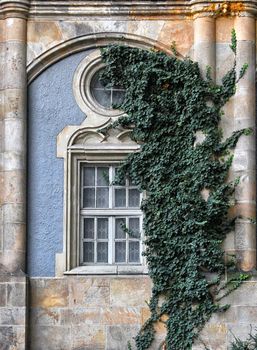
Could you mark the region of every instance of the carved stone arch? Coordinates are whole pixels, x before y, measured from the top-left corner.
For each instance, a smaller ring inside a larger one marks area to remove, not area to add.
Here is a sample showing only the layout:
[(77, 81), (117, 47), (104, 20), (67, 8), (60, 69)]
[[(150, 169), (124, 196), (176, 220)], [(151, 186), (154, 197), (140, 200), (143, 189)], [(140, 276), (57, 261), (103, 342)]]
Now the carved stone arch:
[(89, 49), (99, 48), (105, 46), (109, 44), (119, 44), (146, 49), (155, 48), (163, 51), (171, 55), (172, 55), (171, 49), (166, 45), (160, 42), (148, 38), (143, 36), (133, 34), (109, 32), (110, 33), (99, 33), (89, 34), (73, 38), (65, 41), (53, 47), (40, 55), (33, 61), (28, 65), (27, 70), (28, 82), (29, 84), (40, 74), (47, 68), (51, 65), (68, 56), (74, 53)]

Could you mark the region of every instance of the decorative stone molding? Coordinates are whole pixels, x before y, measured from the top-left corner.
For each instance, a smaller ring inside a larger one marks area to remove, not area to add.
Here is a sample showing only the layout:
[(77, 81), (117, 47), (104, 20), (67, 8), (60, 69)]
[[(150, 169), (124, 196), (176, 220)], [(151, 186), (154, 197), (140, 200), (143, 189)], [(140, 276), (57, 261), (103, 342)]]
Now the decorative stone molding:
[(84, 16), (89, 17), (104, 17), (108, 16), (117, 17), (121, 17), (138, 18), (147, 16), (149, 18), (169, 18), (175, 15), (195, 15), (199, 13), (205, 12), (216, 15), (235, 15), (242, 12), (250, 12), (256, 15), (257, 11), (257, 3), (253, 0), (231, 1), (221, 1), (215, 0), (211, 1), (197, 0), (166, 0), (154, 1), (140, 0), (132, 1), (128, 0), (114, 1), (82, 1), (78, 0), (70, 2), (69, 0), (56, 1), (32, 0), (29, 14), (30, 18), (38, 17), (49, 18), (54, 17), (55, 19), (59, 18)]
[(28, 17), (30, 2), (29, 0), (1, 0), (0, 7), (0, 18), (7, 18), (12, 17), (22, 18), (26, 19)]
[(89, 49), (98, 48), (105, 46), (111, 43), (115, 43), (135, 47), (147, 49), (154, 48), (163, 51), (167, 53), (172, 54), (170, 47), (154, 40), (141, 36), (132, 34), (122, 33), (109, 32), (107, 33), (100, 33), (85, 35), (71, 39), (59, 44), (45, 52), (38, 57), (32, 62), (28, 65), (27, 69), (28, 77), (28, 83), (30, 83), (42, 72), (51, 65), (64, 58), (74, 53)]
[(84, 59), (80, 63), (75, 72), (73, 80), (73, 91), (74, 97), (77, 103), (80, 108), (88, 117), (95, 118), (104, 116), (108, 118), (113, 117), (117, 117), (123, 114), (123, 112), (118, 110), (112, 109), (107, 109), (102, 107), (96, 103), (92, 95), (91, 90), (91, 82), (96, 72), (100, 70), (104, 65), (101, 58), (101, 54), (100, 50), (96, 50), (90, 54)]

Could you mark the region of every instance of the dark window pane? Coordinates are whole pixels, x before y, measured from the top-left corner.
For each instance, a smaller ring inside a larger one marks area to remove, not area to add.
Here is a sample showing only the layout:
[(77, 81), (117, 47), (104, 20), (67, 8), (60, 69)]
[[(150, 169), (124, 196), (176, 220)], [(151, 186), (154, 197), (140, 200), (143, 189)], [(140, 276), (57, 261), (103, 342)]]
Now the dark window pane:
[(83, 185), (86, 186), (91, 186), (89, 187), (95, 186), (95, 168), (93, 167), (83, 167)]
[(95, 208), (95, 189), (93, 188), (84, 188), (83, 191), (83, 208)]
[(109, 168), (107, 167), (98, 167), (97, 170), (97, 186), (109, 186)]
[(129, 262), (134, 262), (136, 263), (140, 262), (139, 253), (139, 242), (130, 241), (129, 244)]
[(92, 242), (84, 242), (83, 245), (83, 261), (86, 263), (93, 263), (94, 261), (94, 243)]
[(84, 221), (84, 238), (87, 239), (94, 239), (94, 218), (85, 218)]
[(115, 242), (115, 262), (117, 263), (126, 262), (126, 242)]
[(124, 239), (126, 238), (126, 233), (124, 231), (123, 227), (124, 227), (126, 223), (125, 218), (116, 218), (115, 221), (115, 238)]
[(96, 203), (96, 207), (99, 208), (108, 208), (109, 206), (109, 188), (107, 187), (103, 187), (105, 188), (97, 188)]
[(126, 207), (126, 190), (124, 189), (115, 189), (115, 207)]
[[(125, 179), (122, 180), (124, 181), (121, 181), (115, 185), (124, 186), (125, 186)], [(115, 168), (115, 174), (116, 176), (117, 169), (119, 168)]]
[(97, 262), (102, 263), (107, 263), (108, 261), (108, 242), (98, 242), (97, 245)]
[(100, 239), (108, 239), (108, 218), (98, 218), (97, 221), (97, 238)]
[(100, 89), (92, 88), (91, 91), (92, 95), (97, 103), (101, 106), (105, 108), (110, 109), (111, 107), (111, 92), (110, 90)]
[(139, 207), (140, 205), (140, 192), (136, 189), (130, 189), (129, 192), (129, 207)]
[(113, 89), (112, 101), (112, 105), (118, 105), (122, 104), (123, 100), (124, 102), (125, 95), (125, 91), (123, 90), (118, 90), (120, 91), (114, 90)]
[(132, 232), (131, 237), (132, 238), (140, 238), (140, 233), (139, 218), (129, 218), (129, 230)]

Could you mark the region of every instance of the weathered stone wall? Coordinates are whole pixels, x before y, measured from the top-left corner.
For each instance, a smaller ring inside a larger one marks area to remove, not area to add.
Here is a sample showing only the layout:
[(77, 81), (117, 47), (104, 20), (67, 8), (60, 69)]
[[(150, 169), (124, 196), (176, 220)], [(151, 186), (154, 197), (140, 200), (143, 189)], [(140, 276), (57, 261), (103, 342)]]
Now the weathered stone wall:
[[(32, 350), (62, 350), (126, 350), (127, 341), (132, 340), (139, 328), (149, 316), (149, 310), (146, 304), (150, 297), (151, 282), (148, 277), (117, 277), (107, 276), (87, 277), (70, 276), (62, 278), (34, 278), (30, 279), (30, 292), (31, 298), (30, 305), (29, 342)], [(225, 313), (215, 314), (201, 333), (200, 340), (195, 343), (194, 350), (204, 350), (203, 342), (211, 350), (224, 350), (229, 349), (229, 345), (236, 335), (243, 339), (247, 337), (251, 329), (257, 328), (257, 282), (253, 280), (246, 283), (223, 301), (224, 304), (229, 303), (232, 307)], [(165, 327), (163, 323), (156, 324), (157, 336), (151, 350), (157, 350), (165, 333)]]
[[(30, 279), (29, 298), (26, 287), (27, 281), (21, 271), (25, 272), (26, 236), (26, 132), (27, 109), (26, 102), (26, 62), (28, 69), (28, 77), (30, 81), (50, 65), (73, 53), (104, 45), (106, 37), (114, 37), (126, 43), (127, 36), (131, 37), (131, 43), (137, 40), (168, 51), (174, 40), (179, 53), (199, 61), (203, 73), (207, 65), (211, 66), (213, 76), (218, 83), (233, 63), (233, 56), (229, 46), (232, 28), (236, 28), (238, 39), (238, 68), (245, 63), (249, 63), (249, 70), (238, 87), (236, 96), (225, 106), (222, 126), (226, 135), (241, 127), (255, 127), (256, 10), (256, 1), (241, 1), (221, 2), (170, 0), (147, 3), (143, 1), (134, 2), (123, 0), (118, 7), (112, 2), (75, 0), (71, 1), (19, 0), (14, 1), (2, 0), (0, 4), (0, 217), (0, 264), (4, 265), (0, 272), (0, 350), (18, 349), (109, 350), (126, 349), (127, 340), (132, 339), (149, 314), (146, 302), (150, 296), (151, 283), (147, 276), (67, 276), (55, 279), (53, 267), (49, 274), (52, 278), (46, 278), (45, 272)], [(241, 181), (236, 191), (237, 204), (230, 214), (242, 215), (244, 219), (237, 222), (235, 233), (231, 232), (224, 246), (231, 253), (237, 252), (243, 269), (248, 270), (256, 267), (256, 237), (255, 228), (247, 218), (255, 216), (255, 165), (255, 134), (251, 137), (241, 139), (236, 150), (234, 167), (230, 177), (241, 175)], [(231, 308), (224, 314), (215, 315), (204, 329), (201, 338), (211, 350), (227, 350), (234, 334), (244, 338), (257, 324), (257, 281), (253, 280), (245, 283), (225, 301), (231, 303)], [(157, 327), (159, 342), (166, 328), (161, 322)], [(52, 230), (46, 217), (45, 230)], [(199, 350), (204, 348), (199, 342), (193, 349)], [(52, 203), (46, 203), (47, 211), (51, 210)], [(29, 309), (29, 327), (26, 326), (27, 315)], [(44, 235), (40, 238), (47, 241), (49, 236)], [(37, 112), (33, 111), (35, 118), (40, 118)], [(156, 342), (152, 350), (159, 349)], [(46, 103), (42, 95), (42, 104)], [(53, 241), (56, 232), (52, 232)], [(36, 86), (39, 80), (32, 83)], [(38, 247), (31, 246), (35, 251)], [(62, 216), (56, 220), (62, 221)]]
[(7, 350), (13, 349), (18, 350), (26, 350), (26, 346), (27, 314), (27, 278), (23, 276), (11, 276), (7, 274), (1, 274), (0, 277), (0, 350)]

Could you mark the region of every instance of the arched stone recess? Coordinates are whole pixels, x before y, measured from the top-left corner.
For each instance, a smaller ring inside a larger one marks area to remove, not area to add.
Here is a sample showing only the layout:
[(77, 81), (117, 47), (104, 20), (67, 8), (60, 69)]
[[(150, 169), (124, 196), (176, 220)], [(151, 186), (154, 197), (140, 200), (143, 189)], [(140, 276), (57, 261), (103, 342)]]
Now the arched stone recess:
[(42, 54), (29, 64), (27, 68), (28, 82), (29, 84), (42, 72), (48, 67), (62, 59), (72, 54), (85, 50), (103, 47), (110, 44), (119, 44), (146, 49), (154, 48), (165, 52), (172, 55), (172, 51), (169, 46), (157, 41), (143, 36), (130, 34), (126, 33), (120, 33), (111, 32), (107, 33), (97, 33), (85, 35), (73, 38), (66, 41), (53, 47)]
[[(107, 138), (99, 129), (108, 125), (111, 120), (109, 119), (103, 124), (96, 122), (95, 127), (87, 126), (86, 120), (81, 126), (68, 126), (62, 130), (57, 139), (57, 156), (64, 158), (64, 170), (65, 174), (64, 179), (64, 218), (63, 253), (56, 253), (56, 275), (61, 277), (64, 273), (69, 274), (93, 274), (97, 273), (104, 274), (109, 273), (114, 274), (118, 273), (116, 266), (102, 266), (88, 267), (80, 266), (80, 251), (81, 247), (80, 240), (81, 231), (80, 226), (80, 210), (81, 166), (86, 163), (95, 164), (119, 164), (128, 154), (139, 150), (139, 146), (130, 137), (130, 131), (120, 129), (110, 130)], [(147, 268), (140, 266), (134, 268), (133, 273), (144, 273)], [(121, 272), (126, 274), (126, 271)]]

